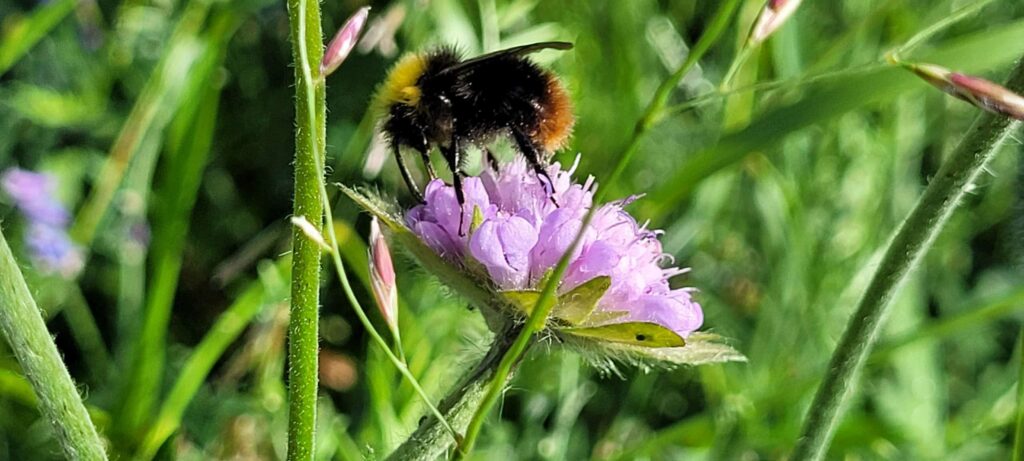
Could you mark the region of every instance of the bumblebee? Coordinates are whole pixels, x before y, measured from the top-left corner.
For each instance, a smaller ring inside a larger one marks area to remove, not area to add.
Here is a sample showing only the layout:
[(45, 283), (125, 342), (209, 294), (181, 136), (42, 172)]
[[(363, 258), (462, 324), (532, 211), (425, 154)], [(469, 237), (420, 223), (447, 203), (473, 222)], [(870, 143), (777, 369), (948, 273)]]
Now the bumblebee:
[(554, 151), (563, 146), (571, 133), (574, 122), (570, 99), (564, 87), (555, 75), (529, 60), (525, 55), (543, 49), (571, 50), (573, 44), (565, 42), (542, 42), (498, 51), (466, 60), (452, 47), (442, 47), (429, 52), (408, 55), (397, 61), (379, 91), (376, 103), (383, 114), (382, 130), (394, 153), (402, 176), (415, 198), (422, 202), (423, 197), (413, 180), (400, 151), (403, 146), (419, 151), (430, 179), (437, 178), (429, 157), (430, 149), (437, 146), (450, 167), (459, 204), (464, 203), (462, 161), (467, 146), (474, 145), (486, 149), (486, 144), (498, 136), (508, 135), (549, 189), (552, 183), (544, 168)]

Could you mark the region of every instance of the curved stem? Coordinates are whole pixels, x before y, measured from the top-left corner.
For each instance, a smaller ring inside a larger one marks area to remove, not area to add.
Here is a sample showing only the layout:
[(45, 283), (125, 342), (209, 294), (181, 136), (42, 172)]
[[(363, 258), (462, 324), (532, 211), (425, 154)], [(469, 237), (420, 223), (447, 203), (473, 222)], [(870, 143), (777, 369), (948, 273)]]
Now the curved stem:
[[(475, 367), (461, 379), (448, 396), (441, 401), (440, 408), (449, 422), (457, 429), (465, 428), (488, 389), (488, 384), (494, 377), (502, 359), (507, 353), (513, 342), (519, 335), (522, 326), (509, 326), (503, 331), (497, 333), (491, 346), (487, 353)], [(411, 460), (420, 461), (435, 460), (449, 449), (452, 442), (436, 416), (421, 422), (414, 433), (387, 458), (388, 461)]]
[[(960, 144), (944, 163), (894, 237), (878, 266), (830, 361), (828, 371), (813, 400), (792, 458), (796, 461), (821, 459), (825, 454), (844, 408), (877, 337), (892, 300), (911, 271), (915, 268), (947, 221), (965, 193), (972, 188), (975, 180), (1019, 123), (1000, 115), (983, 113)], [(1020, 61), (1014, 70), (1007, 85), (1013, 92), (1024, 90), (1024, 61)]]
[[(313, 170), (310, 177), (305, 178), (310, 193), (318, 202), (318, 213), (315, 221), (308, 218), (313, 214), (301, 214), (296, 210), (295, 216), (303, 216), (318, 229), (326, 227), (330, 255), (340, 283), (347, 298), (360, 321), (373, 340), (380, 346), (383, 352), (413, 388), (456, 441), (461, 441), (461, 436), (451, 427), (423, 389), (402, 358), (397, 357), (370, 321), (355, 295), (342, 262), (325, 180), (323, 148), (325, 143), (321, 142), (308, 146)], [(319, 37), (320, 14), (316, 2), (312, 2), (315, 15), (311, 13), (310, 18), (316, 20), (317, 26), (316, 40), (319, 48), (318, 56), (309, 56), (307, 44), (302, 41), (297, 42), (296, 68), (297, 78), (302, 83), (296, 87), (309, 89), (303, 94), (297, 93), (297, 107), (298, 134), (305, 126), (309, 132), (317, 131), (324, 139), (325, 121), (326, 117), (323, 105), (323, 79), (318, 76), (314, 77), (311, 62), (319, 62), (323, 47)], [(297, 227), (293, 235), (318, 254), (321, 250), (320, 246), (309, 238)], [(305, 36), (305, 17), (300, 14), (294, 24), (299, 36)], [(292, 0), (297, 3), (296, 9), (304, 11), (308, 2), (304, 0)], [(313, 394), (315, 411), (315, 379), (314, 375)], [(296, 191), (298, 187), (299, 176), (296, 172)], [(298, 116), (305, 109), (305, 117)], [(323, 220), (330, 224), (322, 227)], [(313, 356), (314, 372), (316, 362)]]
[(39, 400), (41, 412), (52, 425), (67, 458), (75, 460), (107, 460), (104, 446), (52, 339), (44, 321), (4, 237), (0, 232), (0, 327)]
[[(318, 378), (318, 321), (321, 248), (304, 236), (301, 230), (295, 228), (293, 235), (291, 306), (288, 333), (288, 360), (289, 364), (288, 391), (289, 403), (287, 460), (292, 461), (307, 461), (313, 459), (314, 448)], [(296, 139), (294, 215), (304, 217), (318, 229), (322, 228), (323, 212), (321, 196), (323, 163), (320, 154), (325, 144), (326, 118), (324, 87), (313, 84), (310, 62), (319, 62), (323, 53), (323, 47), (319, 1), (288, 0), (296, 84)]]

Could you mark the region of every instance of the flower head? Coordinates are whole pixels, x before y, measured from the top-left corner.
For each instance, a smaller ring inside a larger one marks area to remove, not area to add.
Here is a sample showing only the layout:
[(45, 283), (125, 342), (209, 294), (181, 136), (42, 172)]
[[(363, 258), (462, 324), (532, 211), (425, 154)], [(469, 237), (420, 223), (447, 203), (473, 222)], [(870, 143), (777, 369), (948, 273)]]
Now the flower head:
[(66, 231), (70, 218), (69, 213), (55, 197), (55, 183), (50, 175), (12, 168), (5, 171), (0, 178), (0, 184), (5, 192), (14, 202), (16, 206), (29, 222), (25, 237), (25, 243), (35, 263), (45, 271), (59, 273), (67, 277), (72, 277), (82, 268), (84, 261), (81, 249), (73, 243)]
[[(488, 169), (479, 177), (471, 177), (464, 180), (465, 204), (460, 209), (452, 187), (439, 180), (432, 181), (426, 188), (425, 202), (406, 213), (406, 223), (423, 242), (448, 261), (466, 268), (480, 267), (499, 290), (518, 291), (539, 288), (550, 271), (572, 244), (593, 201), (594, 181), (590, 177), (583, 184), (572, 182), (574, 167), (564, 171), (557, 162), (547, 169), (552, 181), (553, 196), (521, 157), (496, 170)], [(639, 224), (624, 208), (633, 198), (599, 206), (573, 255), (558, 292), (564, 294), (600, 277), (608, 278), (610, 283), (597, 302), (595, 312), (604, 313), (615, 322), (644, 322), (657, 324), (683, 336), (695, 331), (703, 321), (701, 307), (691, 297), (691, 288), (671, 289), (668, 278), (685, 271), (675, 268), (662, 268), (660, 263), (666, 259), (656, 233)]]

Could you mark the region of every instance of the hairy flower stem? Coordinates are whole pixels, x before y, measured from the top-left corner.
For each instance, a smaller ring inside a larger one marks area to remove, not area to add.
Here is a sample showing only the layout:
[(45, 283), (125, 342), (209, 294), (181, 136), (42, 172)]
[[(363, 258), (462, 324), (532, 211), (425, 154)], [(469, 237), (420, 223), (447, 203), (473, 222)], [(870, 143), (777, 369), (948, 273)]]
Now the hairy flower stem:
[(48, 331), (44, 321), (4, 237), (0, 232), (0, 329), (39, 399), (41, 412), (52, 425), (67, 458), (74, 460), (106, 460), (104, 446), (92, 422), (73, 382)]
[[(915, 268), (964, 196), (973, 186), (975, 180), (998, 151), (1000, 146), (1020, 124), (1002, 115), (982, 113), (966, 136), (942, 166), (893, 238), (867, 288), (832, 357), (826, 374), (812, 403), (792, 458), (796, 461), (823, 459), (847, 400), (859, 378), (860, 373), (880, 331), (892, 300), (911, 271)], [(1018, 92), (1024, 89), (1024, 59), (1016, 65), (1006, 87)]]
[[(314, 448), (318, 375), (318, 321), (321, 248), (296, 227), (293, 232), (291, 305), (288, 332), (288, 398), (289, 404), (287, 461), (307, 461), (313, 459)], [(321, 198), (323, 159), (318, 153), (324, 150), (326, 128), (325, 89), (313, 83), (311, 62), (319, 63), (323, 53), (323, 48), (319, 2), (302, 0), (287, 0), (296, 82), (296, 151), (294, 165), (294, 216), (306, 218), (318, 231), (323, 225), (323, 208)]]
[[(323, 47), (320, 36), (320, 16), (318, 3), (305, 0), (289, 0), (289, 8), (293, 38), (297, 85), (296, 102), (297, 144), (302, 145), (303, 132), (318, 134), (318, 143), (310, 142), (297, 150), (296, 169), (296, 207), (294, 216), (303, 218), (312, 225), (315, 232), (326, 226), (327, 249), (346, 297), (363, 326), (392, 363), (407, 380), (455, 441), (461, 441), (461, 437), (447, 422), (411, 373), (406, 363), (392, 352), (387, 343), (372, 324), (355, 295), (342, 262), (325, 180), (325, 158), (324, 154), (326, 118), (324, 103), (324, 79), (319, 74), (314, 75), (313, 62), (320, 62), (323, 52)], [(295, 293), (308, 278), (297, 278), (295, 271), (299, 270), (294, 260), (298, 255), (300, 242), (303, 249), (316, 253), (316, 271), (312, 280), (319, 284), (319, 255), (322, 243), (315, 242), (301, 226), (296, 226), (293, 235), (293, 291), (292, 316), (289, 326), (289, 338), (297, 337), (308, 343), (300, 350), (293, 346), (289, 347), (289, 361), (293, 360), (293, 354), (305, 361), (303, 370), (295, 370), (294, 361), (290, 370), (289, 396), (304, 399), (299, 410), (301, 414), (289, 417), (289, 461), (311, 459), (314, 437), (318, 340), (317, 293), (313, 293), (314, 299), (311, 312), (304, 309), (303, 324), (296, 323), (296, 308)], [(304, 200), (317, 201), (316, 214), (299, 213), (299, 193), (301, 189)], [(303, 377), (306, 383), (299, 383), (297, 391), (312, 393), (292, 396), (292, 379)], [(300, 173), (300, 152), (309, 156)], [(315, 35), (311, 35), (307, 26), (308, 21), (315, 22)], [(315, 55), (311, 54), (307, 41), (315, 43)], [(293, 436), (298, 438), (295, 454), (293, 459)], [(295, 400), (290, 400), (291, 409), (296, 406)], [(302, 376), (294, 376), (293, 371), (300, 371)], [(306, 16), (295, 12), (310, 11)], [(295, 37), (307, 37), (306, 42)], [(322, 227), (324, 221), (331, 224)]]
[(629, 144), (604, 186), (596, 191), (592, 206), (584, 216), (578, 233), (555, 267), (522, 331), (498, 365), (495, 376), (467, 428), (462, 449), (456, 452), (452, 459), (461, 459), (470, 453), (486, 417), (499, 398), (514, 366), (533, 340), (533, 336), (543, 328), (556, 300), (555, 293), (568, 267), (570, 257), (579, 246), (585, 232), (604, 197), (621, 175), (638, 150), (643, 136), (665, 116), (669, 97), (682, 79), (724, 32), (738, 5), (739, 0), (726, 0), (719, 8), (710, 25), (681, 66), (660, 85), (641, 119), (637, 124)]
[[(441, 402), (439, 406), (447, 421), (458, 430), (464, 429), (468, 424), (472, 415), (487, 391), (490, 383), (494, 377), (502, 358), (506, 355), (513, 342), (519, 335), (522, 325), (512, 325), (497, 333), (491, 346), (486, 354), (476, 366), (460, 379), (458, 383), (453, 389)], [(408, 460), (423, 461), (433, 461), (446, 452), (453, 442), (436, 416), (422, 421), (414, 433), (386, 459), (390, 461)], [(506, 375), (505, 382), (509, 379), (510, 375)]]

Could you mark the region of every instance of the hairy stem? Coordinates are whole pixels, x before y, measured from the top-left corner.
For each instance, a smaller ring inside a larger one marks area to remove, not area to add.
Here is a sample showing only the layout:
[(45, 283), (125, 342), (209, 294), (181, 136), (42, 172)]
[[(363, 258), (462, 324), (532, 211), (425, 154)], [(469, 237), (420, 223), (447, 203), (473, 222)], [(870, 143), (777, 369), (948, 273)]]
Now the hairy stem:
[[(915, 268), (964, 196), (973, 186), (975, 180), (1019, 123), (1000, 115), (983, 112), (960, 144), (944, 163), (892, 240), (871, 280), (832, 357), (826, 374), (812, 403), (792, 458), (797, 461), (822, 459), (826, 452), (847, 400), (859, 378), (860, 373), (880, 331), (892, 300), (911, 271)], [(1018, 92), (1024, 89), (1024, 60), (1017, 63), (1007, 87)]]
[(106, 460), (104, 446), (50, 335), (44, 321), (4, 237), (0, 232), (0, 327), (20, 365), (38, 397), (41, 412), (52, 425), (67, 458), (73, 460)]
[[(305, 461), (313, 459), (314, 448), (318, 375), (318, 320), (321, 248), (296, 228), (293, 232), (291, 306), (288, 333), (289, 344), (288, 355), (289, 368), (288, 385), (289, 407), (287, 460), (292, 461)], [(322, 187), (322, 156), (317, 154), (324, 150), (326, 127), (325, 92), (323, 86), (315, 85), (313, 76), (320, 71), (310, 63), (319, 63), (323, 53), (320, 7), (317, 1), (287, 0), (295, 71), (296, 109), (296, 133), (294, 216), (306, 218), (316, 229), (322, 228), (323, 210), (320, 192)]]

